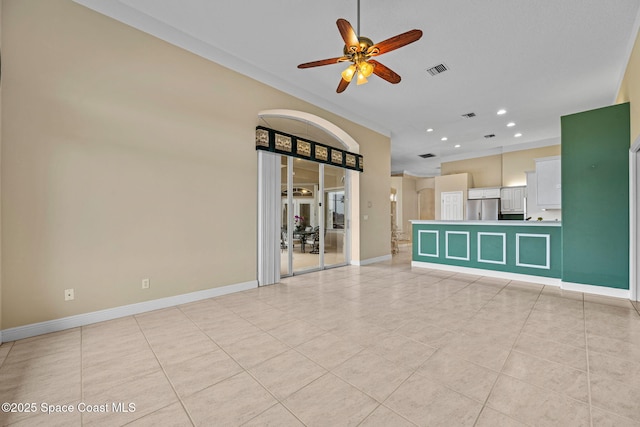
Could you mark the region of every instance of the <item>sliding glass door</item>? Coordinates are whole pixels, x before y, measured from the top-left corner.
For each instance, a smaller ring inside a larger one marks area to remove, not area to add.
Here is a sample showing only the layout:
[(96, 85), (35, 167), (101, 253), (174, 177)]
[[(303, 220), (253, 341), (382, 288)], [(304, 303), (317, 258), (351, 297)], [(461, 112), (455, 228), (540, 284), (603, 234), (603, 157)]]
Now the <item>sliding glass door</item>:
[(346, 262), (346, 255), (345, 251), (346, 243), (346, 230), (348, 214), (347, 209), (345, 185), (346, 177), (346, 169), (335, 167), (328, 165), (324, 165), (324, 204), (323, 208), (324, 216), (324, 266), (344, 265)]
[(280, 202), (281, 206), (280, 225), (281, 242), (280, 247), (280, 267), (281, 277), (346, 264), (347, 259), (345, 251), (348, 214), (346, 207), (347, 187), (345, 183), (347, 177), (344, 169), (296, 158), (281, 156), (281, 187)]

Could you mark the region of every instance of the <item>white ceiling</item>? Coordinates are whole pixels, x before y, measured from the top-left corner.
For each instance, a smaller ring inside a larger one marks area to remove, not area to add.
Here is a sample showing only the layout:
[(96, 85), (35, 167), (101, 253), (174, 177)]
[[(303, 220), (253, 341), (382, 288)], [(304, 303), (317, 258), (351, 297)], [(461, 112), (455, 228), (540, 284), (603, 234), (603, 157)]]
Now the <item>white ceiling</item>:
[[(439, 175), (439, 162), (559, 143), (560, 116), (609, 105), (614, 102), (640, 23), (640, 0), (464, 0), (361, 0), (361, 34), (378, 42), (411, 29), (421, 29), (424, 34), (420, 41), (375, 58), (402, 76), (400, 84), (392, 85), (373, 75), (363, 86), (350, 85), (344, 93), (337, 95), (336, 90), (344, 63), (302, 70), (295, 67), (300, 63), (340, 56), (344, 45), (335, 23), (338, 18), (345, 18), (357, 27), (357, 0), (302, 1), (298, 0), (219, 0), (76, 0), (77, 2), (265, 83), (390, 136), (392, 141), (392, 171), (424, 176)], [(433, 78), (425, 70), (442, 62), (450, 69)], [(431, 152), (437, 156), (427, 161), (417, 156)], [(476, 114), (476, 118), (462, 118), (469, 111)], [(500, 108), (508, 111), (502, 117), (495, 114)], [(517, 123), (513, 128), (505, 127), (508, 122)], [(486, 134), (495, 134), (495, 138), (485, 139)]]

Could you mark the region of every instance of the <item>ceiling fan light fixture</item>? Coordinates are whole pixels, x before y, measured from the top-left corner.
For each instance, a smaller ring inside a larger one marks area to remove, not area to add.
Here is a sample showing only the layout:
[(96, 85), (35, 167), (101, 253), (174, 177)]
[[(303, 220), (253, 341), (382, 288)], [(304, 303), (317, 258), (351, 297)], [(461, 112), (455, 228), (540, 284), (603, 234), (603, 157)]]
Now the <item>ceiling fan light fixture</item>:
[(345, 81), (350, 82), (353, 78), (353, 77), (356, 72), (356, 65), (352, 64), (340, 74)]
[(360, 85), (368, 83), (368, 81), (366, 77), (362, 72), (358, 72), (357, 79), (357, 85)]
[(358, 67), (360, 72), (365, 77), (370, 77), (373, 72), (374, 68), (374, 66), (370, 63), (366, 61), (361, 61), (363, 62), (360, 62)]

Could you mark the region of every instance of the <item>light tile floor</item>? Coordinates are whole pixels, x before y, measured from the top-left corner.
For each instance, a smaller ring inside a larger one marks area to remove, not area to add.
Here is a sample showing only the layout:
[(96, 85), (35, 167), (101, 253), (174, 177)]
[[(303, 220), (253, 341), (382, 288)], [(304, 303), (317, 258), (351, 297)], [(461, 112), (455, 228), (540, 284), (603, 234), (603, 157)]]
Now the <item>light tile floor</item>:
[[(640, 426), (640, 316), (630, 302), (561, 291), (557, 288), (410, 267), (408, 255), (401, 253), (391, 261), (363, 267), (351, 266), (284, 279), (281, 284), (0, 345), (0, 402), (35, 403), (35, 413), (0, 413), (1, 425), (31, 426), (127, 425), (136, 426), (303, 426), (416, 426)], [(71, 404), (75, 412), (45, 414), (42, 404), (58, 409)]]

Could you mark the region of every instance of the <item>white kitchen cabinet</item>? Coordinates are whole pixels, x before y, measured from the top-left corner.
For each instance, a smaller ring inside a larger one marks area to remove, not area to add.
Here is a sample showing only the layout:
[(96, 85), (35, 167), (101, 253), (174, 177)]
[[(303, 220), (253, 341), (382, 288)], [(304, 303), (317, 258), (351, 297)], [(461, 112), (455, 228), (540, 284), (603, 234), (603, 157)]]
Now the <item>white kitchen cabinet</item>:
[(522, 186), (516, 187), (505, 187), (501, 189), (501, 212), (509, 214), (517, 214), (524, 213), (524, 202), (526, 187)]
[(536, 163), (536, 168), (537, 204), (539, 208), (546, 209), (561, 209), (561, 160), (560, 156), (552, 156), (543, 158), (535, 159)]
[(468, 190), (468, 199), (473, 199), (494, 198), (500, 198), (500, 188), (496, 188), (490, 187), (492, 188), (474, 188)]

